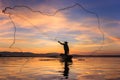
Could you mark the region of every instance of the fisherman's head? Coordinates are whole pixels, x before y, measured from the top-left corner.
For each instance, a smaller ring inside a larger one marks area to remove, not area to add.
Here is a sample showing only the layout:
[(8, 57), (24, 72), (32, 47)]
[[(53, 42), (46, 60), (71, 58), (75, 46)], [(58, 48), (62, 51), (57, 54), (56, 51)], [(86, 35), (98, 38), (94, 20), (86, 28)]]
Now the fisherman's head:
[(68, 44), (68, 42), (66, 41), (63, 43)]
[(2, 13), (5, 13), (5, 10), (2, 10)]

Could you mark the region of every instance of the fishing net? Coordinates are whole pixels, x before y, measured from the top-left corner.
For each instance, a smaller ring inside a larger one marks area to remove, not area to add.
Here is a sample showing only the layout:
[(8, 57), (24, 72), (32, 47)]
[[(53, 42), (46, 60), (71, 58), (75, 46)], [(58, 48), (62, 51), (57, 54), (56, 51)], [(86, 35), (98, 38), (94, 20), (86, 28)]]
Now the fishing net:
[(57, 43), (57, 41), (68, 41), (71, 49), (71, 53), (78, 53), (86, 51), (86, 52), (90, 52), (95, 53), (100, 50), (103, 46), (104, 42), (104, 34), (101, 28), (100, 23), (99, 15), (96, 13), (85, 8), (80, 4), (79, 3), (75, 3), (72, 5), (62, 7), (64, 8), (55, 9), (53, 8), (49, 9), (49, 12), (45, 12), (40, 10), (37, 10), (31, 7), (24, 5), (17, 5), (13, 6), (5, 7), (2, 12), (7, 16), (8, 16), (13, 27), (13, 40), (9, 47), (11, 48), (16, 45), (18, 47), (22, 49), (27, 48), (29, 49), (29, 46), (35, 47), (38, 52), (57, 52), (57, 49), (56, 50), (56, 51), (52, 51), (55, 50), (51, 48), (55, 47), (57, 48)]

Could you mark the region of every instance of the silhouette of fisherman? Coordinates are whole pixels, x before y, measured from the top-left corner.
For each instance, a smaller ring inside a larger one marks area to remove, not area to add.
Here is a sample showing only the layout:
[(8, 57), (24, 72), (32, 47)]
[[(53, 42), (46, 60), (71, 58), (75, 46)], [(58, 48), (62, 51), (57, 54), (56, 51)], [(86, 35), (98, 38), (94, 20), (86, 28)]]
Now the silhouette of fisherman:
[(68, 42), (66, 41), (63, 43), (59, 41), (57, 42), (64, 46), (64, 54), (67, 55), (69, 54), (69, 49)]

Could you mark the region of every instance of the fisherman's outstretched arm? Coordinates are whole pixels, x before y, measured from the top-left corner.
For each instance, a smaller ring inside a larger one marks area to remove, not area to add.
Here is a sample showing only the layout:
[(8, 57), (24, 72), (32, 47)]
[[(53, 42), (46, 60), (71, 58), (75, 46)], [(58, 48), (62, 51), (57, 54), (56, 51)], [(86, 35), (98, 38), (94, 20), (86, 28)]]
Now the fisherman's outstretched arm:
[(57, 42), (60, 43), (61, 45), (65, 45), (59, 41)]

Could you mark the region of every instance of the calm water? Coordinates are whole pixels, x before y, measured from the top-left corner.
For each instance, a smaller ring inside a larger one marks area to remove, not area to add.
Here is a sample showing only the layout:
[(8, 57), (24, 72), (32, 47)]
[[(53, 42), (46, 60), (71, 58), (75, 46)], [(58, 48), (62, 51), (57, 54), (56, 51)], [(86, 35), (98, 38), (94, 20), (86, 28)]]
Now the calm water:
[(73, 59), (73, 62), (61, 62), (59, 59), (55, 58), (17, 58), (10, 58), (5, 57), (7, 58), (0, 58), (0, 80), (120, 80), (120, 58), (81, 58)]

